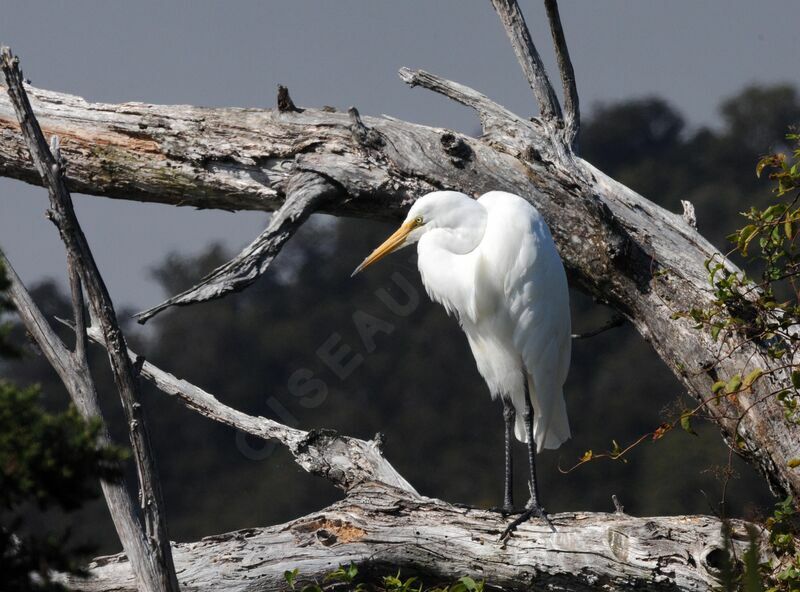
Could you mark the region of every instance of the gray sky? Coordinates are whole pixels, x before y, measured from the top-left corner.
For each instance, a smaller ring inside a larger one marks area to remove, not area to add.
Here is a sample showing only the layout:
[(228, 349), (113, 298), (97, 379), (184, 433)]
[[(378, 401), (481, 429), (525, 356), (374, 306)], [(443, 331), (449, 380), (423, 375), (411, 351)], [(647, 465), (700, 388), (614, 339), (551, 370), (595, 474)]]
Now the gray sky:
[[(478, 126), (471, 112), (423, 89), (408, 89), (395, 75), (400, 66), (418, 67), (470, 85), (521, 114), (534, 114), (534, 103), (489, 0), (339, 0), (247, 1), (117, 2), (4, 0), (0, 39), (20, 56), (25, 75), (39, 87), (81, 95), (88, 100), (272, 107), (278, 82), (288, 85), (296, 103), (306, 106), (357, 106), (363, 114), (389, 114), (400, 118), (471, 132)], [(581, 0), (561, 0), (561, 12), (585, 112), (594, 103), (655, 94), (670, 100), (694, 125), (717, 124), (716, 104), (748, 83), (787, 81), (800, 86), (800, 74), (796, 67), (800, 53), (800, 3), (796, 0)], [(214, 213), (76, 195), (76, 208), (116, 303), (144, 307), (160, 301), (162, 295), (147, 271), (173, 249), (192, 254), (214, 239), (238, 249), (261, 230), (266, 216), (258, 213)], [(63, 279), (63, 251), (54, 228), (43, 217), (47, 199), (44, 190), (0, 178), (0, 243), (27, 283), (49, 276)], [(552, 66), (549, 34), (541, 2), (522, 0), (521, 4), (548, 66)]]

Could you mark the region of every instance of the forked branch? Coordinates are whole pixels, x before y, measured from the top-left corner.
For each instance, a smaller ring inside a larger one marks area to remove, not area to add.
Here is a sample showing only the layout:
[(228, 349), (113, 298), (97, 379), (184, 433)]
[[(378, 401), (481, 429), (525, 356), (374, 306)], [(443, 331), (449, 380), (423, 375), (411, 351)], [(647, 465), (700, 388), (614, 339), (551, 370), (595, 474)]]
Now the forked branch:
[[(66, 248), (73, 275), (76, 271), (85, 287), (94, 316), (99, 320), (106, 340), (109, 344), (108, 351), (115, 382), (126, 414), (133, 453), (139, 479), (144, 529), (151, 550), (147, 557), (156, 567), (151, 571), (160, 579), (152, 589), (175, 592), (179, 590), (174, 568), (163, 508), (163, 500), (141, 406), (138, 385), (131, 362), (128, 357), (124, 338), (117, 321), (112, 302), (82, 230), (75, 215), (70, 194), (65, 184), (60, 153), (57, 159), (50, 150), (27, 97), (17, 59), (6, 46), (0, 49), (0, 60), (9, 96), (14, 107), (27, 147), (49, 195), (51, 208), (47, 213), (58, 229)], [(53, 146), (58, 154), (58, 140), (54, 138)]]
[(545, 121), (557, 121), (562, 119), (561, 107), (540, 56), (535, 46), (521, 10), (515, 0), (491, 0), (494, 8), (500, 18), (508, 36), (518, 61), (538, 102), (541, 116)]
[(566, 139), (572, 148), (575, 148), (580, 125), (579, 101), (574, 70), (569, 53), (560, 17), (557, 0), (545, 0), (545, 5), (550, 26), (559, 70), (563, 88), (564, 98), (564, 119)]

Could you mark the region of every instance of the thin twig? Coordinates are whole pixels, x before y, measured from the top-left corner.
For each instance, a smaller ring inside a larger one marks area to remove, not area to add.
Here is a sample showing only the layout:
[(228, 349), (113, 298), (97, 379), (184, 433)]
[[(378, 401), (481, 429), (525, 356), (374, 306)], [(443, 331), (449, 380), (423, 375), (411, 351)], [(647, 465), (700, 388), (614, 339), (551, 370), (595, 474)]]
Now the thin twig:
[(611, 329), (618, 327), (624, 324), (626, 319), (621, 315), (616, 314), (610, 321), (598, 328), (584, 333), (574, 334), (571, 335), (572, 339), (583, 339), (593, 337)]

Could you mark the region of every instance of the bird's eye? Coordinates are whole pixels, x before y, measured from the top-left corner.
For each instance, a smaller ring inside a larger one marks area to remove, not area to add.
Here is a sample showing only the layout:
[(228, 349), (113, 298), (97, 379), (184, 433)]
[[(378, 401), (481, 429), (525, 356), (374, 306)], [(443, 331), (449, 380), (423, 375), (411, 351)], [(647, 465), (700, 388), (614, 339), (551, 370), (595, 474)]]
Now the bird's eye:
[(419, 216), (417, 217), (416, 217), (414, 221), (417, 226), (421, 226), (423, 223), (423, 218)]

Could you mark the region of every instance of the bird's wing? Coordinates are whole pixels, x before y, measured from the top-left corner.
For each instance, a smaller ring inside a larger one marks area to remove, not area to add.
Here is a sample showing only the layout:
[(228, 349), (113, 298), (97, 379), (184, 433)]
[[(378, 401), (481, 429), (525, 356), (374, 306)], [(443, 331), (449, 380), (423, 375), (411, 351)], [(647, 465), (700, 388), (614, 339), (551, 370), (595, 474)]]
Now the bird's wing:
[[(487, 228), (481, 245), (484, 273), (494, 284), (502, 296), (501, 305), (508, 321), (513, 344), (527, 372), (534, 415), (534, 436), (538, 448), (557, 448), (570, 434), (562, 388), (569, 368), (571, 349), (571, 326), (566, 275), (548, 227), (536, 209), (520, 197), (502, 192), (491, 192), (479, 199), (488, 212)], [(517, 408), (520, 412), (524, 393), (512, 393)], [(517, 425), (517, 437), (525, 440), (522, 422)], [(482, 304), (478, 301), (475, 306), (480, 310)]]

